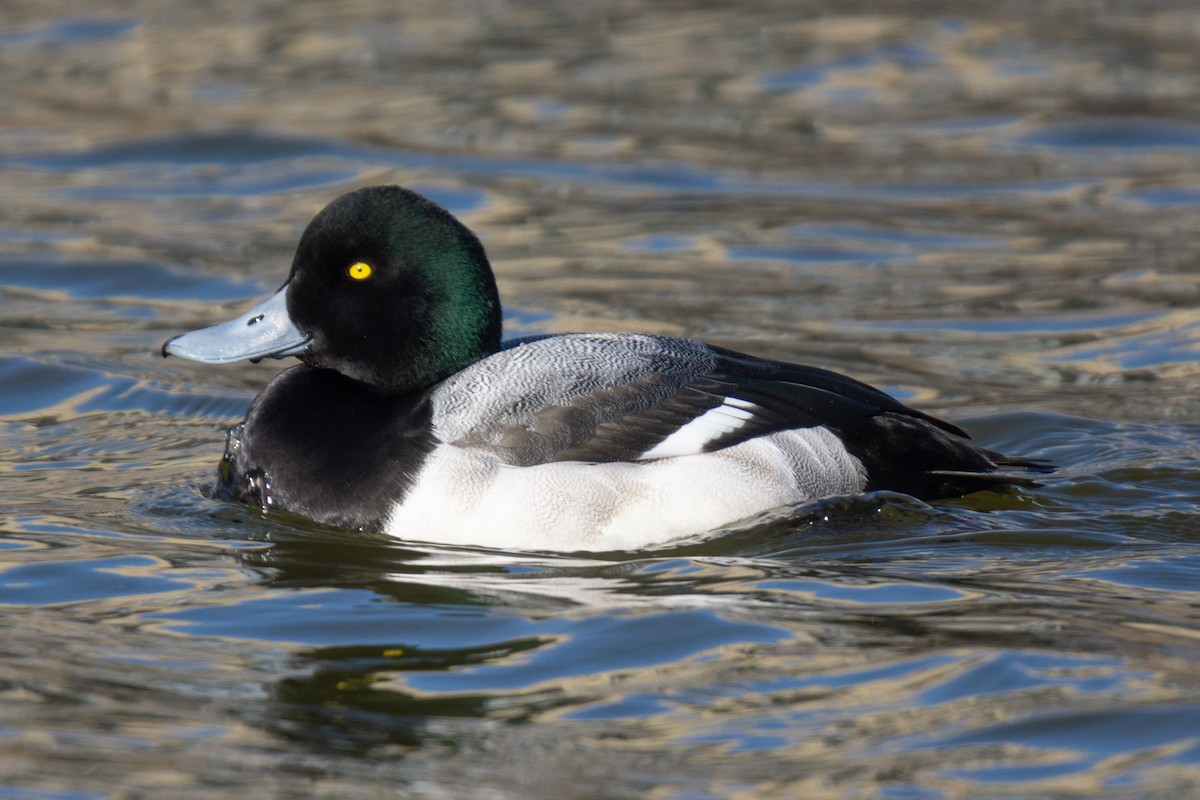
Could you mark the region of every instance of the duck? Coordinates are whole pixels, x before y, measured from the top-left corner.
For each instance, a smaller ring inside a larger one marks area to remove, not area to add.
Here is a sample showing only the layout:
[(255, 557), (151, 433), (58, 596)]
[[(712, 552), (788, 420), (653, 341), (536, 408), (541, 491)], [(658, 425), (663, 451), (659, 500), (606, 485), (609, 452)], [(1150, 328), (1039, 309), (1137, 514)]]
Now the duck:
[(660, 546), (730, 528), (775, 510), (801, 507), (824, 499), (889, 489), (927, 501), (1038, 484), (1029, 476), (1053, 468), (1042, 460), (1009, 456), (975, 445), (960, 427), (905, 405), (883, 391), (834, 371), (748, 355), (688, 338), (634, 333), (569, 333), (502, 340), (501, 303), (494, 275), (481, 241), (448, 211), (410, 189), (390, 185), (359, 188), (332, 200), (302, 231), (288, 277), (277, 292), (237, 318), (167, 339), (160, 353), (211, 364), (295, 357), (300, 363), (278, 373), (253, 400), (244, 420), (228, 431), (216, 494), (270, 512), (290, 512), (319, 523), (437, 544), (548, 551), (628, 551)]

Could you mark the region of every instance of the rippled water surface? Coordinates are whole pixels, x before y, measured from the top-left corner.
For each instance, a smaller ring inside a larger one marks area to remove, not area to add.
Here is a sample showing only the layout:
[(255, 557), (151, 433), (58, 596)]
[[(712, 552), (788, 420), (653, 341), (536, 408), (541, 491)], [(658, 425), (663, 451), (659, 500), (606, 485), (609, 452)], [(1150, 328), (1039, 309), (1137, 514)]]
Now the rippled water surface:
[[(996, 4), (920, 2), (558, 3), (109, 3), (80, 15), (76, 4), (14, 0), (0, 19), (0, 509), (0, 798), (415, 797), (419, 798), (1180, 797), (1200, 795), (1200, 437), (1197, 358), (1200, 345), (1200, 13), (1192, 2)], [(981, 444), (1059, 463), (1041, 490), (925, 504), (893, 494), (829, 501), (667, 550), (582, 557), (439, 548), (322, 528), (212, 499), (223, 435), (278, 365), (209, 367), (157, 356), (166, 336), (229, 317), (281, 283), (301, 227), (327, 201), (354, 186), (401, 182), (445, 204), (481, 234), (498, 272), (510, 331), (637, 330), (688, 334), (741, 350), (840, 369), (969, 428)]]

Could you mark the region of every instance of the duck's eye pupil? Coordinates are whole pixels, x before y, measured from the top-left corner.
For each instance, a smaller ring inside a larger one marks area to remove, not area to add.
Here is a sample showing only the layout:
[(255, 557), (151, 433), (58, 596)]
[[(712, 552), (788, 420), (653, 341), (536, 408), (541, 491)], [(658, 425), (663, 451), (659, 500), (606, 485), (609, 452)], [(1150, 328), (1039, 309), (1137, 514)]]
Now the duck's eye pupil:
[(373, 271), (371, 266), (363, 262), (356, 262), (349, 267), (348, 274), (352, 279), (359, 280), (363, 280), (371, 276)]

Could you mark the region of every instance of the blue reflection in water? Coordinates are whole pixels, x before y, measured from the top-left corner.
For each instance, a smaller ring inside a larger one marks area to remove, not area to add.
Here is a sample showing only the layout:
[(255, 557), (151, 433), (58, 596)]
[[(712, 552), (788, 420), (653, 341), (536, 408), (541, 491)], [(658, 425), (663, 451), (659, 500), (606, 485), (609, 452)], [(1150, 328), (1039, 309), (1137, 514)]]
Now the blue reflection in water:
[(652, 252), (684, 251), (692, 249), (699, 243), (696, 237), (683, 235), (665, 234), (658, 234), (639, 237), (623, 241), (622, 245), (630, 249)]
[[(58, 605), (92, 600), (167, 592), (193, 588), (193, 582), (164, 577), (160, 560), (145, 556), (132, 555), (86, 560), (62, 560), (13, 566), (0, 573), (0, 605)], [(145, 574), (139, 574), (134, 570), (144, 570)]]
[(72, 297), (107, 300), (121, 297), (199, 301), (215, 301), (238, 300), (257, 296), (264, 291), (263, 285), (257, 282), (182, 270), (151, 261), (98, 259), (70, 260), (58, 257), (0, 257), (0, 285), (45, 291), (61, 291)]
[(8, 358), (0, 357), (0, 385), (7, 387), (0, 394), (0, 416), (13, 416), (31, 413), (57, 405), (68, 399), (105, 385), (105, 377), (94, 370), (48, 363), (24, 357)]
[(20, 31), (0, 32), (0, 45), (9, 47), (25, 46), (68, 45), (120, 38), (133, 31), (142, 23), (138, 18), (63, 17), (51, 21), (42, 27)]
[(925, 45), (917, 42), (905, 42), (885, 45), (866, 52), (856, 53), (839, 58), (813, 64), (807, 64), (765, 75), (759, 79), (759, 85), (767, 91), (776, 92), (785, 92), (813, 87), (828, 80), (831, 74), (866, 69), (891, 64), (908, 69), (919, 69), (938, 65), (943, 59), (941, 54)]
[(822, 581), (794, 580), (769, 580), (756, 583), (756, 587), (763, 590), (797, 593), (820, 599), (859, 604), (903, 603), (908, 604), (948, 602), (963, 599), (968, 593), (948, 586), (928, 584), (894, 583), (879, 583), (869, 586), (860, 586)]
[[(223, 194), (249, 196), (355, 181), (371, 166), (413, 169), (435, 169), (449, 175), (469, 177), (474, 182), (493, 177), (531, 177), (554, 181), (574, 181), (623, 185), (694, 194), (725, 196), (851, 198), (976, 197), (991, 199), (1007, 195), (1058, 193), (1102, 186), (1099, 180), (1038, 180), (1026, 182), (937, 183), (849, 184), (792, 180), (774, 183), (681, 162), (636, 163), (536, 160), (406, 151), (349, 144), (343, 140), (303, 138), (237, 130), (217, 133), (172, 135), (72, 152), (43, 152), (0, 157), (0, 167), (18, 167), (63, 172), (119, 166), (145, 166), (145, 170), (130, 170), (111, 177), (100, 186), (59, 189), (68, 195), (79, 191), (92, 198), (107, 197), (145, 200), (150, 197), (210, 196)], [(201, 165), (218, 169), (194, 170)]]
[(939, 319), (881, 321), (855, 323), (855, 327), (877, 330), (918, 331), (949, 330), (983, 334), (1003, 334), (1048, 332), (1059, 333), (1119, 328), (1154, 320), (1171, 312), (1165, 311), (1144, 312), (1106, 315), (1041, 317), (1035, 318)]
[(1074, 348), (1065, 353), (1047, 355), (1042, 358), (1049, 363), (1083, 362), (1101, 360), (1125, 369), (1136, 369), (1176, 363), (1192, 364), (1200, 359), (1200, 339), (1197, 335), (1200, 325), (1187, 325), (1175, 330), (1157, 331), (1139, 336), (1119, 337), (1097, 346), (1082, 346)]
[[(153, 615), (183, 634), (299, 643), (311, 647), (382, 645), (424, 652), (466, 651), (483, 647), (496, 650), (496, 659), (447, 671), (409, 672), (405, 683), (424, 692), (477, 691), (502, 691), (573, 676), (677, 662), (729, 644), (775, 643), (790, 637), (790, 632), (769, 625), (726, 619), (708, 610), (670, 610), (647, 613), (614, 613), (577, 619), (561, 618), (531, 619), (503, 613), (490, 606), (387, 603), (377, 594), (367, 590), (342, 589), (330, 591), (300, 592), (228, 606), (209, 606)], [(520, 658), (511, 661), (503, 656), (520, 652)]]
[(727, 253), (730, 258), (740, 260), (779, 260), (800, 263), (841, 262), (883, 262), (905, 257), (904, 253), (890, 253), (877, 251), (846, 249), (835, 247), (791, 247), (745, 246), (728, 248)]
[[(957, 768), (946, 770), (944, 774), (986, 782), (1035, 781), (1045, 777), (1088, 771), (1108, 758), (1137, 759), (1138, 767), (1124, 774), (1123, 781), (1134, 781), (1138, 771), (1174, 764), (1194, 764), (1200, 761), (1200, 741), (1197, 737), (1197, 721), (1200, 717), (1200, 704), (1158, 707), (1057, 711), (1032, 714), (1023, 718), (943, 738), (926, 746), (937, 749), (986, 745), (1005, 748), (1003, 756), (997, 755), (995, 764), (974, 769)], [(1020, 752), (1029, 762), (1017, 764)], [(1136, 742), (1136, 750), (1131, 751), (1130, 742)]]
[(1200, 148), (1200, 126), (1170, 119), (1142, 117), (1117, 117), (1113, 118), (1092, 118), (1046, 126), (1013, 138), (1016, 144), (1070, 149), (1079, 148), (1147, 149), (1152, 148)]
[(1157, 207), (1184, 206), (1200, 205), (1200, 189), (1191, 187), (1164, 187), (1127, 191), (1123, 196)]

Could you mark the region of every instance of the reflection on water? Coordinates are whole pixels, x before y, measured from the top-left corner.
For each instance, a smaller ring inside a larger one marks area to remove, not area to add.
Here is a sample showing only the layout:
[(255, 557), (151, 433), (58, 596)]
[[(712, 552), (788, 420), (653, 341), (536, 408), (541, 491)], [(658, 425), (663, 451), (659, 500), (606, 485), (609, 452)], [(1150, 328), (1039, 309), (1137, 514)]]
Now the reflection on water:
[[(187, 4), (164, 0), (67, 15), (43, 3), (8, 3), (0, 39), (7, 90), (0, 145), (0, 517), (0, 797), (289, 797), (1185, 797), (1200, 790), (1197, 487), (1197, 249), (1200, 220), (1200, 11), (1172, 0), (1103, 8), (847, 3), (834, 9), (790, 2), (680, 4), (458, 3)], [(426, 547), (269, 516), (211, 499), (223, 433), (280, 364), (208, 368), (156, 355), (165, 336), (229, 317), (278, 284), (305, 221), (341, 191), (372, 182), (403, 182), (447, 206), (480, 233), (498, 269), (509, 335), (568, 330), (638, 330), (690, 334), (739, 349), (836, 368), (966, 425), (982, 444), (1062, 464), (1041, 490), (928, 504), (885, 492), (779, 511), (749, 525), (661, 551), (574, 556)]]

